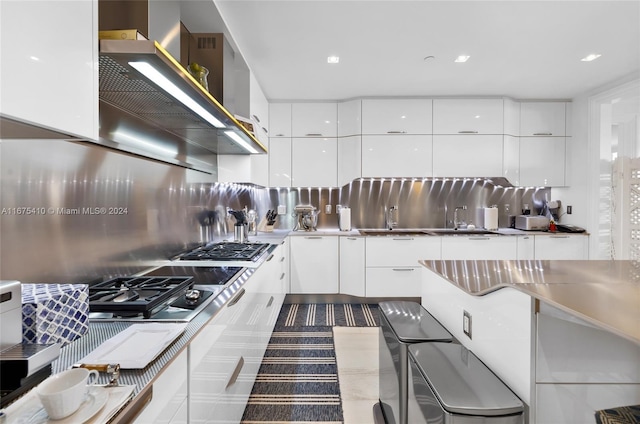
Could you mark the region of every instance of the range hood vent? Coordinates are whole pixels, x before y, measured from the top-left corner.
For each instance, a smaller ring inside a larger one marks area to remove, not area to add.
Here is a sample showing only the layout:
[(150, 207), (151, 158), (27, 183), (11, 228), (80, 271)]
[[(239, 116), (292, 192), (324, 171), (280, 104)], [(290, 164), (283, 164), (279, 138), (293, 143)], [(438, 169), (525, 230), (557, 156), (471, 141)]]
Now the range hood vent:
[[(157, 42), (145, 40), (116, 40), (102, 39), (100, 43), (99, 72), (99, 100), (149, 123), (156, 128), (160, 128), (190, 143), (201, 147), (216, 154), (239, 154), (266, 153), (266, 147), (251, 133), (246, 129), (167, 52)], [(112, 141), (120, 142), (114, 133)]]

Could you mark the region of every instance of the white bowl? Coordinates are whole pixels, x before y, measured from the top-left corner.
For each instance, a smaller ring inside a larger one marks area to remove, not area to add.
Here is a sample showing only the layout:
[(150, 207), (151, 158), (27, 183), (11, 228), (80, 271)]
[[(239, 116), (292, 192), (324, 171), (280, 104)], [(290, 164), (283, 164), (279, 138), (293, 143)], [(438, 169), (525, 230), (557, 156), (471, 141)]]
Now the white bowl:
[(89, 377), (93, 375), (93, 381), (98, 377), (98, 372), (94, 370), (90, 371), (83, 368), (77, 368), (64, 371), (58, 374), (53, 375), (45, 380), (36, 388), (36, 392), (49, 417), (54, 420), (65, 418), (78, 410), (83, 402), (86, 398), (88, 390), (87, 386)]

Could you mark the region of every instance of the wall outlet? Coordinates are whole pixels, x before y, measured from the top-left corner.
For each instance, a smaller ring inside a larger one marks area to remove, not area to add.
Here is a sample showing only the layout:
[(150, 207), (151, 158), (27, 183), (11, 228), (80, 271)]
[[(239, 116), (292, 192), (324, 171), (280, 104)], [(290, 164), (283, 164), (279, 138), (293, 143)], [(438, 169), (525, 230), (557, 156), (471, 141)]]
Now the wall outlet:
[(332, 212), (332, 206), (331, 204), (327, 204), (326, 206), (325, 204), (325, 213), (327, 214), (331, 214)]
[(468, 339), (472, 339), (472, 318), (470, 313), (466, 311), (463, 311), (463, 332), (470, 338)]
[(286, 205), (278, 205), (277, 210), (278, 215), (285, 215), (286, 213)]

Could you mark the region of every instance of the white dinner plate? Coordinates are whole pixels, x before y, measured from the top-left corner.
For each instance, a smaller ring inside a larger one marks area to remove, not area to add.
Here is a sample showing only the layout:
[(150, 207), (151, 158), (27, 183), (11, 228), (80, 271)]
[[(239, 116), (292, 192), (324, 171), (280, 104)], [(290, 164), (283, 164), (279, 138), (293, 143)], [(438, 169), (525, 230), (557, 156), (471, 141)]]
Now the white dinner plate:
[(177, 337), (185, 331), (187, 323), (145, 323), (143, 324), (134, 324), (104, 342), (93, 351), (78, 362), (86, 364), (119, 364), (122, 369), (143, 369), (169, 346)]

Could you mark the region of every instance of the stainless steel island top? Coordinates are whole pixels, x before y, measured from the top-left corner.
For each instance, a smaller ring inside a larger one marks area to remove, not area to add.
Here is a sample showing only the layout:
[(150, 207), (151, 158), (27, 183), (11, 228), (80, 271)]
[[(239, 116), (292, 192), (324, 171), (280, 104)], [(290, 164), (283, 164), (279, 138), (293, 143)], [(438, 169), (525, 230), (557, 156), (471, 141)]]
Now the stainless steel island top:
[(480, 296), (505, 287), (514, 288), (625, 338), (640, 344), (640, 261), (607, 261), (595, 260), (591, 261), (531, 260), (510, 261), (502, 260), (425, 260), (420, 263), (471, 295)]

